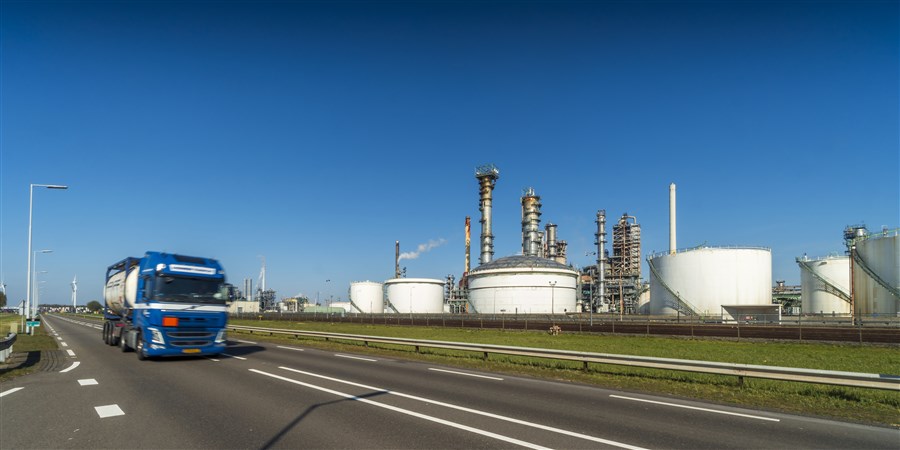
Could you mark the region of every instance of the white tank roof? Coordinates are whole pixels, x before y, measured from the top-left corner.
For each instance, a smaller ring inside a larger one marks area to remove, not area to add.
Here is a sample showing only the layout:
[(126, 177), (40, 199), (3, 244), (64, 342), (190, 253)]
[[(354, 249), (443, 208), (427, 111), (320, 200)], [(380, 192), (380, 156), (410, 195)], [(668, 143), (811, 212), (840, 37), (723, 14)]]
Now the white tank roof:
[(474, 276), (481, 274), (495, 272), (520, 271), (562, 271), (575, 273), (575, 271), (568, 266), (550, 259), (536, 256), (515, 255), (497, 259), (491, 262), (479, 266), (470, 272), (470, 276)]
[(443, 285), (445, 281), (438, 279), (416, 278), (393, 278), (395, 279), (386, 280), (385, 284), (410, 283), (440, 284)]

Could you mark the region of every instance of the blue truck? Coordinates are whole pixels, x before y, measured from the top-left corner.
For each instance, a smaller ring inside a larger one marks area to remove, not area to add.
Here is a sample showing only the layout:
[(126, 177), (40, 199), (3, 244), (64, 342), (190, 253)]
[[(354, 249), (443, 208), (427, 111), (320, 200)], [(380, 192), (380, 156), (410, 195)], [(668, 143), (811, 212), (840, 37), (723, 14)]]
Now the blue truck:
[(106, 344), (120, 347), (123, 352), (133, 349), (140, 360), (162, 356), (217, 355), (225, 350), (226, 338), (228, 289), (223, 268), (215, 259), (147, 251), (143, 257), (128, 257), (108, 267), (106, 272), (103, 338)]

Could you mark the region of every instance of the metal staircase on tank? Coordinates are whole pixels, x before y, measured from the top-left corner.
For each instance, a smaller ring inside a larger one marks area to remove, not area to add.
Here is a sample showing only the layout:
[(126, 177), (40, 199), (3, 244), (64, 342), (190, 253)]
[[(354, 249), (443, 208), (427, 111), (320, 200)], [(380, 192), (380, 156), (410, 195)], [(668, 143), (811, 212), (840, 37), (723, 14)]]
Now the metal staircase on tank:
[(355, 303), (352, 299), (349, 299), (349, 302), (353, 308), (354, 308), (360, 313), (364, 313), (364, 311), (357, 305)]
[(849, 304), (852, 304), (849, 293), (839, 288), (835, 283), (813, 270), (809, 263), (816, 261), (807, 261), (796, 259), (800, 267), (806, 270), (815, 278), (822, 282), (825, 286), (824, 292), (837, 296)]
[(666, 283), (665, 283), (653, 264), (651, 259), (648, 257), (648, 265), (652, 273), (663, 287), (672, 295), (673, 295), (678, 302), (672, 306), (682, 314), (689, 315), (700, 315), (695, 306), (683, 298)]
[(389, 299), (385, 299), (385, 304), (396, 313), (399, 314), (399, 310), (391, 303)]
[(852, 257), (855, 264), (862, 268), (864, 272), (876, 281), (880, 285), (893, 295), (896, 299), (900, 299), (900, 290), (892, 286), (874, 272), (862, 258), (857, 251), (851, 251)]

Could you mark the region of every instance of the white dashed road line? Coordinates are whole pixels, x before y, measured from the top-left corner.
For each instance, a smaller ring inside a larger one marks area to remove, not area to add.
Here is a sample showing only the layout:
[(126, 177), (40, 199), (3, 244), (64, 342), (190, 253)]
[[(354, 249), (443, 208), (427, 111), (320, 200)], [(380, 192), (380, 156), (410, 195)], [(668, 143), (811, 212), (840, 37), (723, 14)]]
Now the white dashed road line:
[(610, 395), (610, 397), (615, 398), (649, 403), (695, 410), (743, 417), (754, 419), (769, 421), (780, 422), (780, 420), (778, 419), (764, 417), (738, 413), (690, 406), (664, 402), (651, 400), (627, 397), (615, 395)]
[(80, 362), (76, 361), (75, 360), (71, 366), (65, 369), (60, 371), (60, 373), (65, 373), (70, 371), (76, 368), (80, 365)]
[(503, 381), (503, 378), (473, 374), (471, 373), (460, 372), (454, 371), (435, 368), (429, 368), (428, 370), (448, 373), (467, 376), (494, 380)]
[(283, 346), (277, 346), (277, 348), (292, 350), (297, 351), (305, 351), (304, 349), (291, 347)]
[(340, 354), (336, 354), (333, 356), (351, 359), (361, 360), (366, 361), (375, 362), (379, 361), (376, 359), (372, 359), (353, 356)]
[(6, 391), (0, 392), (0, 397), (4, 397), (5, 396), (16, 392), (20, 390), (24, 389), (24, 387), (19, 387), (17, 388), (13, 388)]
[(94, 407), (100, 418), (104, 418), (118, 416), (125, 414), (118, 405), (110, 405)]
[(67, 352), (69, 356), (74, 357), (75, 355), (74, 351), (70, 349), (68, 349)]
[(222, 355), (232, 358), (234, 358), (242, 360), (247, 360), (247, 358), (243, 357), (241, 357), (233, 355), (222, 353)]
[(236, 340), (234, 341), (247, 344), (256, 345), (257, 343), (258, 342), (254, 342), (242, 340)]
[(77, 382), (82, 386), (94, 385), (98, 385), (99, 383), (95, 380), (97, 379), (82, 379)]

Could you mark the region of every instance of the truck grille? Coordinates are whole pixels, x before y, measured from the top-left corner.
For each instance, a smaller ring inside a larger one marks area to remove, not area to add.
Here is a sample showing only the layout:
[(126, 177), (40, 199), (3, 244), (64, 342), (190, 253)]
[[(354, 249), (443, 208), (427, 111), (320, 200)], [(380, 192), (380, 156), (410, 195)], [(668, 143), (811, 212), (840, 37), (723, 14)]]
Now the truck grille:
[(210, 332), (202, 331), (171, 331), (166, 333), (167, 339), (172, 346), (179, 347), (191, 347), (204, 346), (208, 345), (213, 341), (215, 334)]

